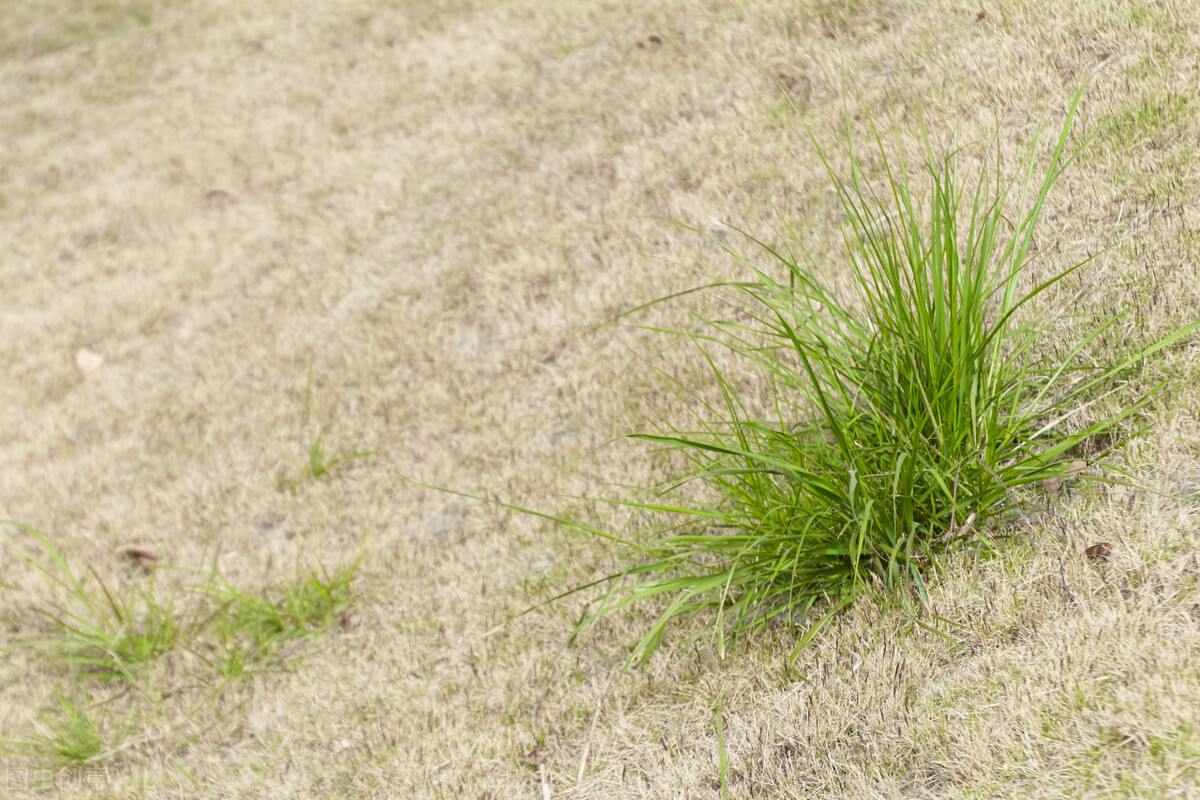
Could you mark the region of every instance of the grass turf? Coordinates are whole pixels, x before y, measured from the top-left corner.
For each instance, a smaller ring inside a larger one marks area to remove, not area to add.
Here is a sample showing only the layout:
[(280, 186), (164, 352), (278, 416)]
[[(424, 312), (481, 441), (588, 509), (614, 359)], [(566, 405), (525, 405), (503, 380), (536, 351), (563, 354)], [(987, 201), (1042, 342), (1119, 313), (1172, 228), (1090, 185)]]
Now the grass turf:
[[(766, 232), (778, 206), (815, 253), (838, 253), (838, 202), (796, 126), (806, 122), (823, 142), (837, 138), (843, 84), (889, 129), (911, 129), (916, 97), (936, 132), (958, 120), (967, 141), (1002, 125), (1018, 153), (1044, 115), (1102, 64), (1078, 117), (1085, 133), (1115, 114), (1043, 207), (1038, 267), (1052, 273), (1107, 248), (1083, 276), (1046, 293), (1046, 303), (1106, 316), (1134, 301), (1130, 314), (1094, 340), (1111, 357), (1196, 319), (1196, 31), (1185, 4), (964, 9), (943, 4), (540, 4), (450, 3), (428, 8), (362, 0), (348, 4), (101, 4), (71, 28), (68, 3), (6, 5), (0, 68), (0, 238), (14, 244), (0, 261), (5, 301), (0, 321), (0, 507), (124, 588), (116, 545), (151, 543), (173, 564), (196, 566), (219, 547), (223, 574), (246, 592), (290, 581), (298, 551), (349, 563), (368, 524), (370, 552), (356, 576), (356, 624), (310, 646), (302, 667), (241, 680), (200, 703), (146, 703), (131, 693), (104, 706), (126, 747), (61, 777), (78, 796), (255, 795), (470, 797), (613, 796), (799, 796), (1162, 796), (1195, 784), (1198, 629), (1193, 609), (1196, 492), (1195, 352), (1183, 348), (1145, 366), (1138, 388), (1171, 376), (1181, 388), (1146, 407), (1153, 436), (1126, 449), (1124, 465), (1148, 491), (1089, 486), (1042, 498), (1043, 520), (986, 560), (956, 556), (929, 590), (930, 608), (966, 631), (957, 647), (867, 606), (850, 610), (789, 665), (794, 638), (762, 631), (718, 661), (687, 643), (710, 629), (699, 619), (625, 680), (609, 680), (661, 609), (633, 609), (600, 621), (573, 650), (562, 646), (583, 604), (504, 621), (558, 589), (619, 568), (608, 553), (546, 525), (414, 489), (399, 474), (556, 508), (554, 497), (655, 482), (677, 457), (602, 443), (651, 419), (686, 419), (687, 405), (653, 377), (657, 371), (702, 387), (703, 367), (648, 334), (590, 327), (637, 303), (694, 286), (696, 265), (730, 281), (708, 240), (660, 224), (653, 216)], [(109, 699), (72, 696), (40, 661), (16, 653), (0, 669), (0, 737), (27, 740), (46, 730), (85, 755), (90, 729), (62, 709)], [(2, 614), (10, 637), (38, 631), (43, 583), (6, 552)], [(326, 453), (374, 452), (281, 492), (274, 477), (311, 461), (314, 436)], [(654, 530), (654, 514), (579, 506), (563, 510), (619, 532)], [(4, 763), (7, 794), (18, 796), (49, 762), (12, 755)], [(836, 292), (849, 287), (852, 265), (833, 256), (821, 272)], [(676, 330), (689, 324), (683, 312), (660, 305), (644, 323)], [(81, 346), (106, 357), (86, 378), (71, 360)], [(322, 404), (316, 421), (305, 412), (309, 363)], [(1083, 549), (1102, 540), (1115, 545), (1108, 562), (1089, 561)], [(1044, 344), (1062, 347), (1081, 331), (1067, 323)]]

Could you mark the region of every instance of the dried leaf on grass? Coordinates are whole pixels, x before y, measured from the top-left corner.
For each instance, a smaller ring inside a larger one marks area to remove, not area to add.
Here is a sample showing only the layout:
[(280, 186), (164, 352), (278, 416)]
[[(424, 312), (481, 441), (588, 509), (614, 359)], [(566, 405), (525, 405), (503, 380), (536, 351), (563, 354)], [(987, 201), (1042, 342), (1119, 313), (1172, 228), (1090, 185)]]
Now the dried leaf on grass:
[(1080, 460), (1076, 460), (1071, 462), (1070, 466), (1062, 476), (1046, 479), (1040, 482), (1041, 487), (1049, 494), (1056, 494), (1060, 492), (1065, 481), (1071, 480), (1078, 476), (1087, 466), (1087, 462)]
[(104, 356), (86, 347), (82, 347), (76, 351), (74, 358), (77, 369), (82, 375), (86, 376), (96, 371), (104, 363)]
[(145, 545), (131, 543), (127, 543), (115, 548), (115, 552), (127, 558), (131, 561), (142, 567), (150, 567), (160, 560), (159, 554), (151, 548)]
[(540, 766), (549, 754), (549, 750), (543, 747), (535, 746), (530, 752), (524, 755), (520, 756), (518, 760), (522, 763), (534, 766)]

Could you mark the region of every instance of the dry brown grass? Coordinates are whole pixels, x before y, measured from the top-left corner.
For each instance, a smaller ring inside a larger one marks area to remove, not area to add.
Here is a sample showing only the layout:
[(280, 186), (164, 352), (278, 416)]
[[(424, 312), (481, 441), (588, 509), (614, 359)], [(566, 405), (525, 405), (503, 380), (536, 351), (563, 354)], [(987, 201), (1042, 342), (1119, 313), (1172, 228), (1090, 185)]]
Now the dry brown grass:
[[(295, 552), (347, 559), (370, 528), (354, 628), (311, 643), (298, 665), (178, 702), (124, 696), (103, 708), (129, 741), (65, 796), (98, 797), (719, 797), (714, 709), (724, 709), (731, 797), (1184, 797), (1200, 792), (1200, 641), (1196, 349), (1176, 350), (1157, 365), (1183, 387), (1152, 412), (1156, 435), (1127, 454), (1146, 490), (1076, 496), (1057, 519), (981, 563), (958, 562), (935, 591), (934, 606), (964, 626), (962, 651), (865, 606), (845, 616), (788, 669), (786, 636), (744, 642), (722, 663), (675, 634), (647, 668), (609, 682), (646, 622), (646, 609), (606, 622), (573, 649), (561, 644), (580, 607), (574, 601), (502, 626), (508, 615), (611, 564), (610, 555), (542, 522), (414, 488), (401, 475), (562, 511), (558, 494), (601, 494), (658, 478), (655, 462), (635, 446), (596, 447), (672, 406), (649, 365), (687, 374), (691, 362), (647, 335), (593, 325), (633, 304), (697, 282), (693, 268), (729, 270), (713, 251), (651, 216), (769, 232), (773, 202), (822, 249), (837, 242), (833, 197), (796, 127), (806, 121), (824, 142), (837, 136), (843, 84), (883, 123), (909, 124), (918, 99), (935, 130), (1027, 132), (1103, 64), (1081, 110), (1085, 126), (1116, 118), (1058, 188), (1044, 218), (1045, 258), (1061, 264), (1111, 243), (1085, 292), (1093, 306), (1136, 300), (1132, 328), (1162, 332), (1198, 315), (1200, 23), (1187, 2), (984, 5), (944, 3), (492, 2), (22, 2), (0, 8), (0, 517), (28, 522), (117, 581), (125, 579), (111, 549), (130, 540), (154, 545), (173, 564), (194, 566), (218, 548), (230, 579), (254, 586), (289, 576)], [(17, 654), (0, 666), (0, 738), (32, 735), (31, 710), (52, 705), (62, 674)], [(290, 492), (276, 488), (280, 468), (294, 475), (319, 424), (330, 448), (378, 453)], [(0, 611), (11, 635), (29, 623), (34, 581), (5, 553)], [(107, 360), (84, 379), (72, 354), (86, 345)], [(1110, 563), (1089, 564), (1082, 549), (1099, 540), (1116, 544)], [(45, 765), (12, 758), (2, 764), (10, 784)], [(305, 378), (311, 363), (317, 410), (304, 414)], [(518, 760), (537, 744), (547, 751), (540, 771)], [(790, 75), (798, 111), (785, 98), (778, 73)]]

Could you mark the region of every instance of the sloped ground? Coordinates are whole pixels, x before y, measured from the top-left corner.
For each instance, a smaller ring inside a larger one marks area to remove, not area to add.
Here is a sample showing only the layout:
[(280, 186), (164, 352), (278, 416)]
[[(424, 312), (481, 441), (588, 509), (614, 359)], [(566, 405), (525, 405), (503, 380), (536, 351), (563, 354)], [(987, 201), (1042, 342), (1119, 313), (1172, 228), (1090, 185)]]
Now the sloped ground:
[[(206, 692), (152, 701), (130, 693), (96, 707), (116, 751), (96, 764), (67, 770), (64, 797), (719, 797), (716, 713), (722, 709), (731, 797), (1191, 797), (1200, 773), (1200, 628), (1195, 344), (1172, 349), (1145, 371), (1146, 384), (1170, 374), (1181, 387), (1149, 412), (1155, 434), (1125, 454), (1143, 490), (1080, 491), (1053, 502), (1059, 518), (1008, 543), (996, 559), (955, 563), (936, 590), (935, 609), (961, 626), (962, 649), (865, 607), (844, 616), (789, 668), (787, 632), (740, 644), (721, 662), (678, 629), (648, 667), (611, 680), (654, 609), (614, 616), (572, 648), (563, 643), (582, 605), (575, 599), (502, 625), (525, 606), (615, 566), (611, 554), (547, 523), (412, 486), (407, 477), (649, 533), (649, 523), (557, 497), (615, 495), (665, 478), (661, 460), (630, 444), (599, 445), (677, 407), (653, 370), (702, 380), (696, 360), (642, 331), (597, 326), (624, 308), (736, 269), (706, 241), (655, 219), (664, 216), (716, 232), (723, 222), (771, 237), (774, 204), (820, 254), (839, 248), (834, 200), (801, 128), (836, 143), (844, 93), (886, 125), (915, 130), (917, 101), (932, 129), (985, 138), (999, 125), (1013, 148), (1047, 115), (1053, 126), (1084, 79), (1099, 69), (1081, 107), (1081, 133), (1113, 119), (1050, 198), (1040, 244), (1049, 269), (1110, 246), (1076, 289), (1083, 309), (1102, 315), (1129, 301), (1137, 306), (1107, 348), (1196, 318), (1200, 216), (1200, 24), (1188, 3), (1035, 4), (1005, 9), (946, 3), (467, 2), (193, 2), (18, 0), (0, 10), (0, 517), (31, 524), (115, 584), (133, 580), (111, 551), (127, 540), (153, 544), (170, 564), (196, 568), (219, 551), (223, 573), (243, 585), (267, 585), (292, 575), (296, 556), (345, 564), (368, 530), (352, 625), (311, 642), (282, 667)], [(20, 652), (0, 668), (0, 737), (28, 739), (62, 687), (62, 669)], [(37, 625), (38, 580), (5, 552), (3, 615), (10, 636)], [(319, 429), (330, 452), (374, 451), (314, 481), (295, 480)], [(6, 797), (47, 764), (14, 756), (5, 758)], [(84, 377), (72, 359), (81, 346), (104, 355), (104, 365)], [(1115, 544), (1109, 563), (1089, 563), (1081, 551), (1099, 540)], [(681, 322), (683, 309), (663, 307), (645, 319)], [(541, 768), (520, 761), (539, 745)]]

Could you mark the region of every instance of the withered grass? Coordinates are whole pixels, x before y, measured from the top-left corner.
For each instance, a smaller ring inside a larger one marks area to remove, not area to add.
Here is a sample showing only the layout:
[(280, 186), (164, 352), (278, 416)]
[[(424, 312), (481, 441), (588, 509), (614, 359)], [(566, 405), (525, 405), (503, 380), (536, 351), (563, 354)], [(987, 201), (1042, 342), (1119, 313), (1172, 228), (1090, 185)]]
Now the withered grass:
[[(799, 130), (805, 122), (822, 142), (838, 138), (844, 85), (885, 129), (911, 130), (918, 99), (930, 128), (981, 141), (1000, 126), (1017, 152), (1043, 117), (1062, 119), (1073, 91), (1095, 72), (1077, 117), (1085, 132), (1111, 119), (1046, 202), (1035, 246), (1047, 275), (1100, 252), (1085, 276), (1047, 293), (1051, 308), (1074, 304), (1102, 318), (1132, 303), (1132, 312), (1095, 341), (1116, 358), (1197, 318), (1197, 102), (1200, 33), (1187, 3), (1081, 4), (975, 9), (941, 3), (566, 3), (198, 2), (81, 4), (58, 0), (5, 4), (0, 44), (0, 517), (26, 522), (122, 591), (144, 579), (112, 553), (126, 541), (152, 545), (170, 565), (195, 568), (216, 550), (231, 586), (271, 588), (294, 576), (296, 556), (349, 564), (369, 529), (351, 620), (304, 642), (294, 668), (266, 671), (179, 703), (131, 693), (74, 698), (38, 654), (15, 653), (0, 665), (0, 739), (56, 736), (92, 760), (61, 775), (73, 797), (563, 797), (716, 797), (747, 797), (1162, 797), (1194, 790), (1200, 753), (1195, 513), (1200, 491), (1196, 345), (1184, 345), (1149, 363), (1116, 405), (1170, 375), (1180, 388), (1147, 406), (1151, 434), (1122, 453), (1139, 489), (1072, 484), (1037, 499), (1043, 516), (989, 559), (954, 558), (927, 589), (931, 609), (960, 626), (958, 647), (865, 603), (838, 617), (789, 665), (794, 636), (768, 627), (716, 656), (687, 642), (708, 630), (703, 618), (667, 641), (646, 666), (610, 680), (661, 609), (633, 609), (604, 619), (572, 648), (562, 643), (583, 610), (582, 600), (504, 623), (527, 605), (619, 567), (608, 552), (548, 524), (414, 488), (401, 475), (567, 513), (634, 536), (662, 520), (561, 499), (654, 484), (673, 458), (606, 442), (653, 419), (686, 419), (687, 409), (655, 372), (704, 388), (704, 365), (647, 333), (595, 326), (632, 306), (697, 284), (698, 272), (738, 277), (709, 241), (653, 219), (680, 219), (717, 238), (724, 225), (770, 232), (777, 207), (816, 253), (840, 250), (837, 200)], [(7, 638), (39, 630), (43, 583), (4, 551), (1, 608)], [(275, 475), (310, 461), (317, 436), (326, 454), (373, 452), (281, 492)], [(36, 755), (3, 758), (7, 797), (49, 767)], [(688, 325), (684, 311), (660, 305), (645, 322), (662, 328)], [(103, 354), (105, 364), (84, 378), (72, 361), (81, 346)], [(1045, 345), (1065, 347), (1082, 329), (1065, 317)], [(848, 286), (850, 264), (831, 260), (825, 280)], [(1098, 541), (1114, 545), (1107, 562), (1083, 556)], [(63, 697), (96, 723), (57, 715)], [(317, 414), (305, 414), (310, 363)]]

